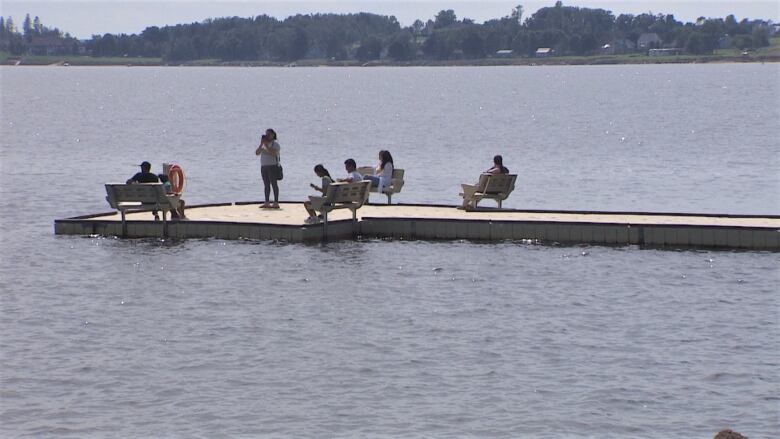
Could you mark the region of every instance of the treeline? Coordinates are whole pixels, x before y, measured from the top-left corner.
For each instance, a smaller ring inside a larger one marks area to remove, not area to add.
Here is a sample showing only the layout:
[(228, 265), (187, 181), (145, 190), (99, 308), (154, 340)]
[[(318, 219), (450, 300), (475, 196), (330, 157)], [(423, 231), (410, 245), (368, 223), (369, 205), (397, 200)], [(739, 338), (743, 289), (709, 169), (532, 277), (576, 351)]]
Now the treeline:
[[(551, 7), (545, 7), (523, 20), (523, 6), (517, 6), (506, 16), (479, 24), (468, 18), (459, 19), (453, 10), (443, 10), (426, 22), (417, 19), (411, 26), (402, 27), (394, 17), (367, 13), (295, 15), (282, 20), (264, 14), (249, 19), (236, 17), (210, 19), (197, 23), (160, 27), (149, 27), (139, 34), (96, 35), (84, 42), (87, 52), (94, 56), (160, 57), (173, 62), (202, 59), (217, 59), (227, 61), (292, 61), (305, 58), (366, 61), (387, 58), (395, 60), (477, 58), (492, 56), (499, 50), (511, 50), (514, 56), (531, 56), (541, 47), (551, 48), (559, 55), (588, 55), (600, 53), (606, 45), (632, 50), (645, 50), (649, 47), (676, 47), (694, 54), (706, 54), (724, 46), (742, 49), (767, 46), (773, 29), (769, 21), (744, 19), (738, 22), (733, 15), (714, 19), (701, 18), (695, 23), (683, 23), (666, 14), (620, 14), (616, 18), (610, 10), (564, 6), (560, 1)], [(638, 47), (637, 43), (644, 34), (656, 34), (647, 47)]]
[(31, 44), (36, 39), (54, 40), (64, 45), (71, 45), (73, 51), (76, 51), (79, 41), (67, 33), (63, 34), (58, 28), (50, 28), (44, 25), (38, 16), (32, 18), (27, 13), (23, 21), (21, 31), (18, 28), (12, 17), (0, 17), (0, 51), (4, 51), (16, 55), (21, 55), (27, 53)]

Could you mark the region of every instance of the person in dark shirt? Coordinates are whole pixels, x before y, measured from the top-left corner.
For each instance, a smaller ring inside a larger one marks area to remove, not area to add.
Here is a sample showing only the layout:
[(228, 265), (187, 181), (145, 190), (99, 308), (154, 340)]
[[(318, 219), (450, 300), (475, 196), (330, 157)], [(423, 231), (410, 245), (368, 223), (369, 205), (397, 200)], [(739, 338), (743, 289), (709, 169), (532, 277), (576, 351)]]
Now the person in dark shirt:
[[(160, 183), (160, 181), (156, 174), (150, 172), (151, 170), (151, 163), (145, 161), (140, 164), (141, 172), (136, 173), (135, 175), (126, 181), (126, 184), (145, 183)], [(159, 216), (157, 211), (153, 211), (153, 215), (155, 220), (159, 220)]]
[(142, 171), (135, 174), (135, 175), (126, 181), (127, 184), (134, 183), (158, 183), (160, 182), (156, 174), (150, 172), (151, 170), (151, 165), (148, 161), (143, 161), (140, 166)]

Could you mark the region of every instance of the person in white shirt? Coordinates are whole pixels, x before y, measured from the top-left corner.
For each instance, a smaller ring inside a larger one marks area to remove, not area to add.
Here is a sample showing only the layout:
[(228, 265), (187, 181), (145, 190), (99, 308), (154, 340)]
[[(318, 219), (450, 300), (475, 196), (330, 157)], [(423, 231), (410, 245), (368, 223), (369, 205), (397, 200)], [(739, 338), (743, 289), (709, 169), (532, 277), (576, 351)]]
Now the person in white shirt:
[[(278, 180), (280, 179), (279, 170), (279, 160), (280, 146), (277, 140), (277, 136), (274, 130), (269, 128), (261, 138), (260, 144), (256, 150), (256, 155), (260, 156), (261, 162), (261, 174), (264, 185), (265, 202), (259, 207), (264, 208), (279, 208), (279, 193)], [(270, 193), (273, 188), (274, 202), (272, 205), (269, 201)]]
[(358, 182), (363, 180), (363, 176), (356, 170), (357, 166), (355, 160), (350, 158), (344, 162), (346, 171), (347, 171), (348, 175), (344, 178), (336, 180), (339, 182), (344, 182), (351, 183)]
[(381, 187), (383, 188), (390, 185), (391, 183), (394, 167), (392, 155), (386, 150), (381, 150), (379, 153), (379, 164), (375, 170), (375, 175), (367, 175), (363, 176), (363, 180), (370, 180), (372, 187)]

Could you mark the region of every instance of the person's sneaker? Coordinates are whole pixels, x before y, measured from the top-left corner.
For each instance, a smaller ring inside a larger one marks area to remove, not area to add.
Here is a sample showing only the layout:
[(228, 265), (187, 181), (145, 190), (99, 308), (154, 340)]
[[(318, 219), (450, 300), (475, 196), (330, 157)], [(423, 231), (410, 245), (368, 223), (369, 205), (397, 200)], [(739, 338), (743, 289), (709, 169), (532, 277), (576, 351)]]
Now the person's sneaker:
[(315, 217), (309, 217), (304, 220), (305, 224), (307, 224), (311, 225), (319, 223), (319, 219)]

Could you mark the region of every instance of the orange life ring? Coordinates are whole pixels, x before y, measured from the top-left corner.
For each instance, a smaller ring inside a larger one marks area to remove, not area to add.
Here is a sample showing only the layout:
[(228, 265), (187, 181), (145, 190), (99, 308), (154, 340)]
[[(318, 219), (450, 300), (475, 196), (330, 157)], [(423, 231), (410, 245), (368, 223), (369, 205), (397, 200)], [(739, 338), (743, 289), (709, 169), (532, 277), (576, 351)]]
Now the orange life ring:
[(183, 171), (180, 166), (173, 164), (175, 165), (171, 165), (168, 171), (168, 177), (171, 184), (172, 192), (176, 194), (180, 194), (183, 190), (185, 182), (185, 177)]

